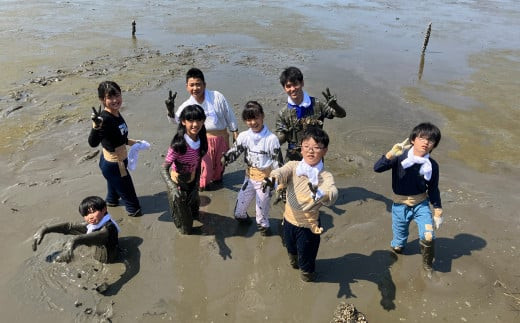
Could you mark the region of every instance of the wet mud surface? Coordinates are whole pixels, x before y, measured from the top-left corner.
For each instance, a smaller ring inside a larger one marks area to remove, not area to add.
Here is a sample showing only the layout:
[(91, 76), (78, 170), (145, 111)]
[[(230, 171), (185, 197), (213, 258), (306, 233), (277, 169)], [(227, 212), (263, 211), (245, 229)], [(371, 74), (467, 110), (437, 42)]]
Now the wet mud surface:
[[(0, 231), (6, 245), (0, 270), (0, 311), (5, 320), (151, 322), (169, 320), (181, 322), (330, 322), (335, 310), (348, 311), (341, 303), (350, 303), (371, 322), (488, 322), (512, 322), (519, 319), (520, 304), (517, 265), (520, 225), (517, 214), (519, 169), (519, 117), (520, 44), (514, 31), (519, 29), (520, 6), (513, 0), (499, 4), (474, 2), (437, 2), (411, 5), (405, 1), (304, 2), (290, 8), (274, 1), (202, 2), (127, 1), (116, 18), (99, 2), (4, 1), (0, 15), (1, 77), (0, 84), (0, 167)], [(312, 284), (300, 282), (298, 272), (290, 267), (280, 237), (281, 205), (271, 207), (272, 236), (262, 237), (254, 226), (239, 226), (232, 217), (236, 195), (244, 178), (243, 163), (238, 161), (227, 168), (221, 188), (201, 193), (202, 211), (193, 236), (181, 236), (170, 219), (165, 186), (158, 171), (175, 130), (165, 119), (164, 101), (170, 88), (178, 92), (178, 105), (187, 97), (184, 88), (184, 72), (193, 65), (204, 70), (208, 88), (222, 91), (238, 114), (246, 100), (258, 100), (266, 111), (266, 124), (272, 129), (276, 113), (286, 100), (277, 78), (286, 65), (299, 66), (305, 75), (305, 89), (316, 97), (328, 86), (348, 112), (347, 119), (327, 120), (324, 126), (332, 138), (325, 166), (334, 173), (340, 196), (335, 206), (321, 209), (323, 233), (317, 261), (318, 281)], [(108, 209), (121, 228), (122, 261), (104, 265), (89, 259), (88, 250), (79, 250), (74, 261), (67, 265), (48, 261), (65, 240), (59, 235), (48, 235), (37, 252), (30, 251), (31, 236), (41, 224), (80, 220), (76, 206), (86, 195), (105, 195), (106, 185), (97, 165), (100, 152), (87, 146), (91, 106), (97, 106), (96, 85), (106, 79), (116, 80), (123, 88), (123, 113), (133, 139), (146, 139), (153, 147), (140, 155), (138, 168), (132, 175), (145, 215), (140, 218), (127, 218), (122, 207)], [(403, 255), (395, 258), (388, 248), (391, 237), (390, 174), (374, 174), (372, 164), (396, 142), (401, 142), (413, 126), (426, 119), (439, 125), (444, 138), (432, 155), (441, 166), (441, 190), (446, 221), (437, 234), (437, 252), (433, 279), (424, 278), (420, 269), (420, 254), (415, 225), (411, 226), (409, 244)], [(432, 34), (419, 80), (420, 50), (427, 23), (432, 22)], [(132, 38), (130, 22), (137, 21), (137, 36)]]

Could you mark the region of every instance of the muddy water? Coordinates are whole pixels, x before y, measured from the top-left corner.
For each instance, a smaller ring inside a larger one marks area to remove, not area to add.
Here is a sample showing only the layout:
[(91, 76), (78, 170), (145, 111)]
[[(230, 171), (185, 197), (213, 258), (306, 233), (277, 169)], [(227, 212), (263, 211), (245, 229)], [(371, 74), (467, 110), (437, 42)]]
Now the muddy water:
[[(518, 165), (520, 44), (517, 36), (520, 8), (516, 1), (411, 3), (407, 1), (306, 1), (290, 6), (274, 1), (200, 1), (196, 3), (177, 1), (127, 1), (115, 10), (102, 2), (26, 1), (0, 1), (0, 104), (1, 200), (0, 225), (3, 238), (8, 245), (0, 268), (0, 311), (6, 320), (70, 321), (75, 320), (240, 322), (245, 321), (304, 322), (328, 322), (336, 305), (342, 300), (353, 303), (373, 321), (513, 321), (520, 306), (514, 259), (518, 258)], [(305, 76), (305, 89), (316, 97), (328, 86), (350, 115), (345, 119), (328, 121), (325, 126), (332, 138), (326, 164), (335, 174), (341, 197), (334, 208), (323, 210), (322, 221), (326, 229), (318, 256), (319, 281), (315, 284), (300, 283), (297, 273), (289, 268), (279, 235), (281, 206), (273, 206), (271, 224), (275, 235), (263, 239), (254, 227), (240, 228), (232, 219), (234, 200), (243, 178), (243, 163), (234, 163), (226, 172), (223, 189), (204, 193), (199, 235), (180, 236), (168, 218), (167, 201), (158, 169), (174, 130), (164, 119), (164, 102), (168, 89), (179, 90), (179, 101), (185, 98), (183, 74), (192, 65), (204, 70), (208, 87), (223, 92), (237, 112), (248, 99), (259, 100), (267, 111), (266, 123), (270, 127), (285, 97), (277, 80), (281, 70), (288, 65), (300, 66)], [(30, 251), (30, 236), (42, 224), (79, 220), (76, 204), (87, 195), (105, 195), (105, 184), (97, 166), (96, 150), (87, 146), (90, 107), (96, 104), (96, 84), (105, 79), (115, 80), (123, 87), (124, 113), (133, 138), (149, 140), (153, 148), (141, 156), (139, 168), (132, 175), (146, 216), (136, 219), (126, 217), (121, 207), (109, 210), (120, 223), (126, 262), (101, 266), (80, 257), (69, 266), (44, 261), (60, 248), (60, 236), (48, 235), (37, 252)], [(401, 141), (415, 124), (426, 119), (440, 125), (444, 138), (434, 155), (441, 164), (441, 187), (447, 223), (438, 233), (436, 275), (432, 282), (421, 277), (415, 226), (411, 226), (411, 251), (396, 261), (386, 252), (390, 238), (390, 177), (371, 172), (372, 163), (395, 142)], [(432, 22), (432, 34), (420, 72), (422, 42), (428, 22)], [(112, 291), (106, 297), (91, 289), (101, 282), (109, 282)], [(133, 19), (138, 23), (136, 37), (130, 35)]]

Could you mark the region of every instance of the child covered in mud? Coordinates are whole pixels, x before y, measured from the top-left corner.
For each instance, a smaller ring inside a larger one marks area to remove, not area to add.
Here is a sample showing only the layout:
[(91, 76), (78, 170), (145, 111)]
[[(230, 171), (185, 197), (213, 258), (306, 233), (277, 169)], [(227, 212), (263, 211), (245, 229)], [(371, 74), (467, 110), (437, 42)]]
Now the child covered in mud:
[(280, 168), (273, 170), (264, 184), (273, 187), (277, 182), (277, 189), (287, 189), (287, 201), (285, 205), (283, 230), (284, 240), (292, 267), (301, 271), (301, 279), (307, 282), (315, 280), (315, 262), (320, 242), (320, 235), (324, 229), (320, 227), (319, 208), (323, 205), (331, 206), (336, 200), (338, 193), (332, 174), (324, 169), (323, 158), (328, 150), (329, 138), (326, 132), (318, 127), (308, 127), (302, 135), (300, 144), (303, 161), (290, 161)]
[(32, 247), (33, 251), (37, 251), (37, 246), (40, 245), (45, 235), (51, 233), (61, 233), (67, 235), (75, 235), (65, 243), (63, 251), (54, 259), (59, 262), (68, 262), (72, 260), (74, 249), (80, 245), (96, 246), (95, 255), (96, 260), (105, 263), (113, 262), (117, 259), (118, 251), (118, 235), (120, 228), (107, 211), (107, 207), (106, 203), (101, 197), (95, 196), (89, 196), (81, 201), (79, 208), (79, 213), (84, 219), (85, 223), (73, 223), (69, 222), (52, 225), (50, 226), (44, 225), (34, 234)]
[(196, 68), (191, 68), (186, 74), (186, 87), (187, 91), (190, 95), (189, 99), (179, 106), (178, 110), (174, 114), (174, 100), (176, 95), (169, 95), (166, 104), (170, 121), (174, 120), (179, 123), (180, 114), (186, 106), (196, 104), (202, 107), (206, 115), (206, 119), (205, 123), (208, 145), (208, 151), (202, 160), (200, 183), (200, 190), (207, 189), (211, 183), (217, 184), (221, 182), (224, 171), (224, 166), (221, 162), (222, 155), (230, 148), (228, 130), (232, 132), (234, 142), (238, 135), (238, 127), (235, 115), (224, 96), (219, 92), (206, 89), (206, 84), (204, 75), (200, 69)]
[(169, 147), (161, 170), (161, 174), (167, 185), (171, 215), (177, 228), (184, 234), (191, 234), (192, 230), (193, 220), (198, 219), (200, 202), (198, 190), (199, 181), (201, 170), (201, 160), (208, 150), (208, 144), (204, 122), (206, 118), (204, 111), (199, 105), (193, 104), (185, 107), (180, 114), (177, 132), (174, 136)]
[(328, 88), (322, 93), (325, 99), (324, 103), (317, 98), (309, 96), (303, 89), (304, 83), (302, 71), (295, 67), (288, 67), (281, 73), (280, 80), (281, 85), (288, 96), (287, 101), (287, 105), (280, 110), (276, 120), (276, 126), (275, 131), (281, 145), (286, 142), (288, 144), (285, 158), (285, 162), (292, 160), (301, 160), (302, 158), (300, 143), (305, 129), (309, 126), (316, 126), (322, 129), (325, 118), (331, 119), (336, 118), (344, 118), (346, 114), (345, 110), (337, 104), (336, 97), (330, 93)]
[[(439, 165), (430, 155), (433, 150), (439, 143), (441, 139), (441, 133), (438, 127), (430, 123), (421, 123), (414, 128), (407, 139), (401, 143), (396, 144), (374, 164), (374, 171), (379, 173), (392, 169), (392, 177), (393, 200), (392, 209), (392, 224), (393, 238), (391, 242), (391, 249), (398, 254), (402, 253), (408, 238), (410, 221), (415, 221), (418, 227), (423, 266), (426, 273), (431, 274), (434, 255), (434, 245), (435, 235), (433, 225), (438, 230), (443, 221), (440, 193), (438, 185), (439, 179)], [(433, 217), (430, 208), (430, 202), (434, 208)]]
[(238, 194), (234, 212), (235, 219), (241, 223), (251, 223), (247, 210), (253, 198), (256, 196), (256, 222), (261, 235), (265, 236), (269, 234), (269, 227), (270, 192), (261, 186), (265, 177), (269, 176), (271, 170), (276, 169), (282, 165), (280, 147), (277, 137), (264, 124), (264, 112), (262, 107), (257, 101), (248, 101), (242, 112), (242, 118), (249, 129), (240, 133), (232, 148), (226, 152), (222, 158), (222, 162), (227, 165), (235, 161), (243, 153), (247, 167), (244, 182)]
[(142, 215), (140, 204), (136, 194), (133, 182), (127, 168), (128, 164), (128, 154), (126, 146), (132, 146), (137, 143), (141, 145), (141, 141), (128, 138), (128, 127), (120, 112), (122, 105), (122, 96), (120, 87), (117, 83), (110, 81), (104, 81), (99, 84), (98, 91), (98, 96), (103, 106), (103, 110), (101, 110), (101, 105), (97, 112), (93, 107), (92, 120), (93, 120), (92, 127), (88, 140), (90, 147), (96, 147), (101, 143), (103, 148), (99, 163), (99, 166), (107, 182), (107, 189), (106, 202), (108, 206), (114, 207), (119, 205), (120, 198), (125, 206), (128, 216), (137, 217)]

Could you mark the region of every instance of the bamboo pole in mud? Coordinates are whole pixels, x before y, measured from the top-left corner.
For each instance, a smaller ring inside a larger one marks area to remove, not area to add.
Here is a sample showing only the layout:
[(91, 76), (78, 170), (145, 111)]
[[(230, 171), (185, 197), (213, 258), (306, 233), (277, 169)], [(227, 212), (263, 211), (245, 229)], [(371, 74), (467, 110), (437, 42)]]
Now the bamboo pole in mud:
[(421, 55), (420, 65), (419, 66), (418, 79), (421, 80), (423, 74), (424, 66), (424, 61), (425, 55), (423, 52)]
[(136, 23), (134, 19), (132, 22), (132, 36), (135, 36), (136, 30)]
[(423, 45), (422, 50), (422, 54), (424, 54), (428, 44), (431, 32), (431, 27), (432, 23), (430, 22), (428, 26), (427, 31), (425, 36)]
[(420, 62), (418, 75), (418, 79), (421, 80), (423, 73), (424, 65), (425, 53), (429, 40), (431, 33), (431, 27), (432, 23), (430, 22), (428, 26), (426, 34), (424, 39)]

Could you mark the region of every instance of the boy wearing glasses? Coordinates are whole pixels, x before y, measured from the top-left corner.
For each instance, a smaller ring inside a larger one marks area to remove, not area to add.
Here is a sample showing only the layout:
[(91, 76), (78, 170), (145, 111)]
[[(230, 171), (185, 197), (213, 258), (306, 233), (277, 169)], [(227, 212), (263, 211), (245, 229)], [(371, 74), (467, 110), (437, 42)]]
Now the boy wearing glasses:
[(290, 161), (280, 168), (273, 170), (270, 174), (270, 179), (264, 180), (270, 183), (278, 183), (277, 190), (286, 189), (287, 193), (287, 200), (285, 204), (283, 232), (284, 240), (289, 256), (291, 267), (301, 270), (301, 279), (307, 282), (315, 280), (315, 262), (320, 242), (320, 235), (324, 229), (320, 227), (319, 208), (323, 205), (331, 206), (336, 200), (338, 193), (333, 176), (330, 172), (324, 170), (323, 159), (327, 151), (329, 140), (327, 133), (319, 127), (308, 127), (302, 136), (301, 145), (302, 161)]
[[(439, 144), (441, 137), (440, 129), (431, 123), (421, 123), (414, 128), (409, 137), (401, 143), (395, 145), (374, 164), (374, 171), (379, 173), (392, 169), (392, 188), (394, 192), (392, 210), (392, 223), (393, 239), (390, 244), (392, 249), (396, 254), (401, 254), (406, 244), (409, 233), (409, 224), (413, 219), (416, 223), (419, 231), (420, 245), (424, 269), (430, 277), (434, 255), (434, 244), (435, 236), (433, 226), (438, 230), (443, 221), (441, 200), (438, 186), (439, 176), (439, 167), (437, 162), (430, 157), (430, 153)], [(429, 206), (430, 202), (434, 210), (432, 220), (432, 213)]]

